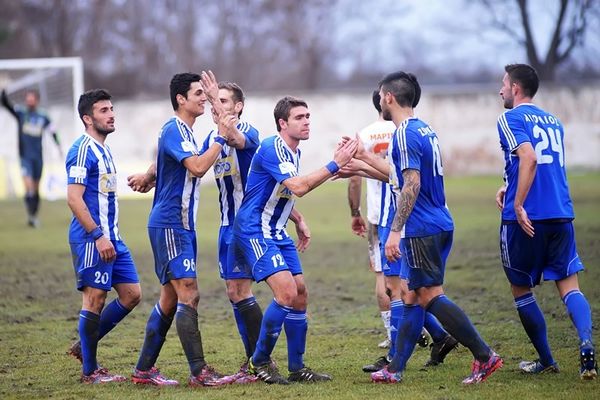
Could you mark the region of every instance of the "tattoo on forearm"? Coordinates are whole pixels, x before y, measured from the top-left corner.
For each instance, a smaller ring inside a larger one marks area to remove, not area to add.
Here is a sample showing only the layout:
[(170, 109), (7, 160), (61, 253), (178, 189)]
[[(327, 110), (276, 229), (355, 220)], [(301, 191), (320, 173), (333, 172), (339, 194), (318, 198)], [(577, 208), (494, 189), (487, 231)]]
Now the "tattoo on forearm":
[(419, 193), (421, 184), (420, 183), (420, 176), (419, 171), (408, 169), (403, 172), (404, 184), (398, 200), (397, 210), (392, 223), (391, 230), (396, 232), (401, 231), (412, 211)]

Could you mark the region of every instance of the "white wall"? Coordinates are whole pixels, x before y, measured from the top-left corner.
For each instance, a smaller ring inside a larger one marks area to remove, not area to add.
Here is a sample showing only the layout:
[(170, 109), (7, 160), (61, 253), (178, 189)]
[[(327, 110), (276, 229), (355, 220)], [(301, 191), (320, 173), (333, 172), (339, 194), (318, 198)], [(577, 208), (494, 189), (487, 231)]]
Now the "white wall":
[[(446, 174), (501, 174), (503, 166), (496, 128), (496, 118), (503, 112), (502, 103), (496, 86), (455, 86), (449, 87), (424, 87), (422, 99), (416, 111), (417, 115), (431, 125), (439, 135)], [(371, 104), (369, 90), (359, 91), (305, 93), (249, 94), (242, 118), (255, 126), (263, 138), (276, 133), (272, 112), (276, 101), (285, 94), (292, 94), (306, 99), (312, 115), (311, 138), (302, 145), (302, 171), (308, 172), (330, 160), (333, 149), (340, 136), (353, 134), (376, 118), (376, 112)], [(600, 169), (600, 81), (575, 87), (549, 87), (542, 89), (535, 99), (537, 104), (559, 117), (565, 126), (566, 161), (569, 168)], [(124, 101), (114, 100), (117, 130), (107, 139), (117, 161), (121, 185), (120, 196), (130, 194), (124, 185), (127, 174), (144, 169), (152, 161), (158, 133), (162, 125), (172, 114), (169, 100), (159, 101), (133, 100)], [(0, 198), (22, 193), (16, 154), (16, 127), (11, 117), (4, 110), (0, 113)], [(44, 177), (47, 195), (51, 197), (61, 197), (64, 191), (64, 167), (50, 139), (46, 137), (45, 146), (46, 173)], [(68, 111), (50, 108), (49, 113), (56, 120), (62, 139), (64, 152), (82, 131), (82, 125), (74, 128)], [(208, 112), (199, 118), (194, 130), (201, 141), (214, 125)], [(53, 188), (46, 187), (52, 175)]]

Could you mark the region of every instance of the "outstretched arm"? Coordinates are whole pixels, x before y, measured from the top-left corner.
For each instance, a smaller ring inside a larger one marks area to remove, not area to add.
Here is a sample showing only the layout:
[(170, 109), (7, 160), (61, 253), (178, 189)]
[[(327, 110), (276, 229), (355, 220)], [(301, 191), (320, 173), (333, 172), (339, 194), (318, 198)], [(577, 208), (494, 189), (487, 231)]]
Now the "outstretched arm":
[(14, 108), (14, 106), (9, 100), (5, 90), (3, 89), (1, 93), (1, 101), (3, 106), (17, 119), (19, 119), (19, 117), (17, 113)]
[(294, 194), (300, 198), (326, 181), (339, 170), (339, 168), (347, 164), (355, 153), (357, 146), (357, 140), (350, 140), (338, 146), (335, 151), (333, 161), (313, 172), (303, 176), (297, 176), (283, 180), (282, 184)]
[(138, 173), (128, 176), (128, 184), (133, 190), (141, 193), (145, 193), (151, 190), (155, 186), (156, 182), (156, 163), (152, 163), (151, 165), (145, 173)]

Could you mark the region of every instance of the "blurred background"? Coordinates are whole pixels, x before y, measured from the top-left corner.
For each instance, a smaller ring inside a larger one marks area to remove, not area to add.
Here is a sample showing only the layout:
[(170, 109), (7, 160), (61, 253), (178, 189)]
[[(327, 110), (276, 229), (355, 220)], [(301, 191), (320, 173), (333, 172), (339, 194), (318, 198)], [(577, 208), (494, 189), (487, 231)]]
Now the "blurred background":
[[(567, 164), (570, 168), (600, 169), (600, 35), (600, 0), (455, 0), (435, 1), (399, 0), (303, 0), (0, 0), (0, 87), (7, 89), (12, 102), (21, 103), (25, 89), (32, 87), (40, 91), (43, 105), (58, 128), (65, 154), (72, 141), (84, 131), (73, 110), (79, 91), (103, 86), (114, 95), (117, 131), (107, 140), (117, 160), (121, 185), (129, 172), (145, 169), (153, 159), (158, 131), (172, 113), (168, 95), (168, 82), (175, 72), (213, 70), (219, 80), (235, 81), (245, 89), (247, 100), (242, 118), (258, 128), (263, 138), (275, 133), (272, 111), (277, 99), (289, 93), (306, 99), (312, 112), (311, 140), (301, 145), (305, 172), (328, 160), (340, 135), (351, 135), (378, 117), (371, 103), (371, 93), (383, 75), (400, 69), (415, 73), (423, 86), (423, 97), (416, 114), (431, 124), (439, 135), (447, 174), (502, 174), (502, 162), (496, 131), (496, 119), (503, 110), (498, 93), (505, 63), (527, 62), (536, 68), (544, 82), (535, 102), (558, 116), (565, 125)], [(0, 112), (0, 199), (22, 195), (17, 152), (16, 122), (3, 108)], [(45, 169), (42, 193), (47, 198), (64, 197), (64, 163), (48, 137), (45, 144)], [(213, 127), (210, 115), (203, 115), (195, 127), (197, 140), (202, 140)], [(47, 60), (66, 60), (63, 66)], [(77, 65), (82, 67), (80, 78)]]

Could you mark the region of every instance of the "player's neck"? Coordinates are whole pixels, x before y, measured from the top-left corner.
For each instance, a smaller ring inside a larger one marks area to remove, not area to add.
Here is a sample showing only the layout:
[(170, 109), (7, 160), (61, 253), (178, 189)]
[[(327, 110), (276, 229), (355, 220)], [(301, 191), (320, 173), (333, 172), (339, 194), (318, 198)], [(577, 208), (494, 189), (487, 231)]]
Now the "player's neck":
[(177, 110), (176, 112), (175, 110), (175, 115), (185, 123), (191, 130), (193, 126), (197, 117), (190, 115), (182, 110)]
[(530, 97), (522, 97), (518, 98), (515, 98), (513, 104), (513, 108), (518, 106), (522, 104), (527, 104), (532, 103), (532, 98)]
[(299, 139), (295, 139), (291, 137), (283, 132), (280, 132), (280, 136), (292, 151), (296, 152), (300, 141)]
[(86, 133), (90, 136), (95, 140), (101, 144), (104, 145), (106, 138), (107, 135), (105, 135), (101, 134), (94, 129), (88, 129), (87, 128)]
[(408, 108), (400, 107), (392, 111), (392, 120), (396, 126), (396, 127), (400, 126), (400, 124), (406, 120), (412, 117), (414, 117), (414, 109), (412, 108)]

